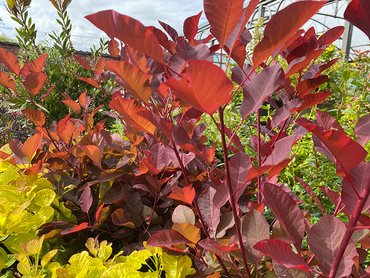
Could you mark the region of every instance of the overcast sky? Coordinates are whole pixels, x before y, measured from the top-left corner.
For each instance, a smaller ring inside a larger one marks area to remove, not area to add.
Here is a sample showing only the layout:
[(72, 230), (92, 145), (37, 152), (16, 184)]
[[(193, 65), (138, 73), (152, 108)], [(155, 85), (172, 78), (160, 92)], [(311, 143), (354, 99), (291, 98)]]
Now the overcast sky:
[[(177, 29), (179, 33), (182, 33), (182, 24), (185, 18), (196, 14), (203, 9), (203, 0), (104, 0), (73, 0), (71, 4), (68, 8), (68, 12), (72, 22), (72, 39), (76, 49), (87, 50), (92, 44), (97, 42), (100, 36), (104, 36), (104, 32), (99, 32), (97, 28), (84, 18), (84, 16), (103, 10), (112, 9), (140, 20), (145, 25), (154, 25), (158, 27), (158, 20), (164, 21)], [(55, 21), (57, 15), (55, 10), (49, 0), (32, 0), (31, 7), (29, 11), (39, 33), (38, 35), (40, 40), (50, 40), (46, 34), (53, 30), (59, 30), (58, 25)], [(16, 24), (11, 20), (5, 7), (5, 0), (0, 0), (0, 18), (2, 18), (2, 22), (0, 22), (0, 33), (14, 38)], [(204, 15), (201, 20), (204, 21)]]
[[(75, 49), (80, 50), (89, 50), (90, 47), (98, 42), (100, 37), (105, 35), (83, 17), (102, 10), (112, 9), (140, 20), (145, 25), (154, 25), (159, 27), (158, 20), (164, 21), (172, 26), (180, 33), (182, 33), (182, 25), (185, 18), (196, 14), (203, 9), (203, 0), (73, 0), (68, 10), (73, 25), (72, 32), (72, 39)], [(29, 13), (35, 22), (38, 33), (38, 40), (51, 41), (47, 34), (54, 30), (58, 32), (59, 27), (55, 20), (57, 16), (56, 12), (49, 0), (32, 0), (31, 6)], [(5, 0), (0, 0), (0, 18), (3, 20), (0, 23), (0, 33), (9, 37), (15, 38), (15, 28), (17, 24), (11, 20), (5, 6)], [(312, 24), (315, 26), (317, 32), (321, 34), (323, 26), (317, 23), (323, 23), (331, 27), (344, 24), (343, 20), (337, 18), (315, 15), (316, 22), (311, 21), (306, 27)], [(324, 14), (332, 14), (337, 10), (338, 16), (342, 16), (347, 4), (347, 0), (341, 0), (324, 7), (320, 12)], [(355, 28), (352, 43), (352, 45), (359, 45), (368, 44), (369, 41), (364, 33)], [(202, 14), (200, 25), (204, 24), (206, 20), (204, 14)], [(284, 7), (294, 0), (284, 0)], [(363, 50), (369, 49), (369, 46), (360, 48)]]

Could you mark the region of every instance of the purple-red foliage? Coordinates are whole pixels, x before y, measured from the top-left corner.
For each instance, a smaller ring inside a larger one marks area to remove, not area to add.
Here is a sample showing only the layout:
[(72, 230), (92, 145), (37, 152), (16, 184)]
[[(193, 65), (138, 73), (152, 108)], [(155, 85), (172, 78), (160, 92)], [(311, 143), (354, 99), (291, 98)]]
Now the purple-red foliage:
[[(354, 130), (359, 142), (351, 138), (328, 113), (316, 111), (316, 122), (303, 117), (304, 111), (324, 101), (331, 94), (318, 88), (329, 78), (322, 72), (335, 63), (336, 59), (320, 64), (314, 63), (324, 50), (342, 34), (344, 27), (336, 27), (317, 38), (313, 27), (306, 32), (299, 28), (327, 2), (323, 0), (306, 0), (296, 2), (275, 14), (267, 24), (263, 38), (256, 46), (250, 58), (245, 49), (252, 37), (245, 27), (259, 1), (252, 1), (243, 11), (243, 1), (204, 0), (204, 12), (211, 26), (211, 35), (202, 41), (196, 39), (201, 13), (185, 19), (182, 36), (168, 24), (160, 22), (165, 32), (153, 26), (145, 26), (134, 18), (108, 10), (85, 17), (110, 37), (110, 52), (120, 59), (116, 61), (99, 60), (94, 66), (81, 58), (75, 58), (92, 76), (79, 78), (100, 90), (102, 80), (110, 73), (117, 85), (109, 107), (115, 111), (106, 113), (122, 120), (126, 139), (105, 130), (103, 122), (94, 123), (94, 116), (102, 107), (92, 107), (91, 98), (83, 91), (77, 101), (67, 98), (62, 101), (72, 113), (47, 127), (45, 114), (37, 104), (45, 99), (52, 88), (45, 88), (47, 76), (43, 71), (46, 55), (20, 66), (16, 56), (0, 48), (0, 60), (10, 72), (0, 72), (0, 84), (15, 92), (21, 85), (29, 94), (31, 106), (21, 112), (35, 125), (35, 134), (23, 143), (14, 139), (9, 142), (13, 157), (1, 152), (0, 157), (27, 164), (26, 173), (43, 173), (54, 184), (61, 198), (77, 217), (78, 223), (59, 221), (48, 223), (41, 232), (60, 231), (60, 235), (101, 236), (117, 242), (135, 243), (147, 241), (148, 245), (159, 246), (175, 252), (191, 254), (200, 276), (219, 271), (228, 274), (251, 277), (267, 267), (281, 277), (311, 277), (315, 273), (333, 278), (364, 272), (359, 255), (370, 247), (353, 232), (369, 228), (370, 189), (369, 164), (365, 159), (367, 154), (363, 147), (369, 138), (369, 116), (362, 117)], [(338, 174), (342, 179), (341, 193), (335, 192), (325, 187), (321, 188), (337, 208), (333, 214), (325, 210), (307, 182), (296, 177), (320, 208), (323, 215), (315, 225), (309, 224), (308, 213), (300, 208), (301, 200), (278, 180), (278, 174), (290, 163), (292, 146), (307, 132), (313, 133), (316, 148), (336, 164)], [(252, 158), (246, 154), (236, 133), (224, 125), (223, 110), (240, 88), (244, 98), (240, 111), (244, 120), (252, 115), (257, 116), (256, 137), (250, 138), (256, 154)], [(212, 116), (217, 111), (220, 121), (214, 119), (222, 139), (224, 158), (221, 162), (215, 155), (215, 146), (208, 146), (204, 133), (206, 126), (199, 121), (204, 112)], [(353, 0), (344, 16), (368, 34), (369, 23), (363, 23), (366, 18), (353, 18), (357, 11), (361, 16), (368, 11), (368, 1)], [(212, 63), (212, 56), (216, 50), (229, 54), (238, 64), (232, 68), (232, 82), (221, 67)], [(266, 100), (273, 104), (272, 121), (261, 125), (259, 110)], [(279, 54), (288, 64), (285, 71), (274, 59)], [(341, 211), (349, 218), (346, 224), (335, 216)], [(267, 208), (274, 215), (274, 220), (264, 218)], [(307, 239), (309, 250), (302, 250), (302, 239)], [(206, 43), (214, 37), (216, 45), (210, 48)]]

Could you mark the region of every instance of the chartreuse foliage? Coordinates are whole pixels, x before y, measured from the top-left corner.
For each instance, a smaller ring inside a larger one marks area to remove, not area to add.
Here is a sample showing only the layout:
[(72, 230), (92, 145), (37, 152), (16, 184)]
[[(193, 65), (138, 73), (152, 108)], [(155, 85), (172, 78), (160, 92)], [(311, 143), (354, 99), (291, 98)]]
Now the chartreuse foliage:
[(69, 259), (67, 264), (63, 266), (60, 263), (52, 261), (59, 250), (54, 249), (41, 256), (44, 237), (43, 236), (39, 239), (33, 239), (22, 245), (22, 251), (14, 255), (15, 259), (19, 262), (17, 266), (18, 271), (25, 277), (33, 278), (38, 277), (51, 277), (72, 278), (76, 277), (83, 278), (106, 278), (125, 277), (129, 278), (134, 277), (158, 277), (183, 278), (196, 272), (192, 267), (192, 261), (188, 256), (184, 255), (177, 256), (168, 254), (160, 248), (147, 246), (141, 250), (135, 251), (126, 256), (122, 255), (122, 250), (113, 256), (113, 248), (105, 240), (101, 242), (90, 237), (85, 244), (88, 250), (72, 255)]
[[(327, 1), (323, 0), (297, 1), (276, 13), (267, 24), (260, 39), (255, 38), (253, 53), (247, 53), (252, 36), (245, 27), (259, 1), (251, 0), (245, 10), (243, 0), (204, 0), (204, 12), (211, 26), (211, 35), (202, 40), (195, 39), (201, 13), (185, 19), (183, 37), (167, 23), (160, 22), (165, 32), (153, 26), (146, 26), (132, 17), (108, 10), (90, 15), (86, 18), (110, 37), (109, 50), (113, 56), (120, 56), (119, 60), (100, 59), (95, 63), (75, 58), (89, 73), (79, 79), (98, 89), (108, 80), (115, 81), (118, 87), (111, 91), (110, 111), (105, 113), (122, 121), (124, 137), (106, 130), (103, 122), (94, 122), (94, 116), (104, 106), (96, 106), (91, 95), (83, 91), (72, 98), (66, 94), (62, 102), (71, 112), (61, 119), (49, 119), (41, 105), (50, 88), (49, 77), (44, 68), (48, 56), (44, 54), (23, 64), (12, 53), (0, 48), (0, 60), (9, 72), (0, 72), (0, 82), (11, 93), (22, 91), (27, 97), (27, 106), (21, 111), (35, 126), (35, 134), (23, 142), (14, 138), (8, 141), (12, 154), (0, 152), (2, 157), (21, 167), (28, 176), (43, 175), (52, 184), (60, 202), (70, 209), (75, 219), (56, 217), (39, 229), (40, 238), (19, 245), (15, 257), (19, 259), (18, 271), (26, 273), (48, 270), (58, 277), (150, 276), (183, 277), (189, 274), (214, 277), (222, 276), (260, 277), (272, 274), (281, 277), (311, 277), (315, 275), (332, 278), (338, 277), (361, 276), (368, 274), (366, 255), (369, 249), (370, 170), (365, 146), (369, 138), (369, 115), (359, 117), (352, 133), (343, 128), (330, 113), (314, 109), (331, 97), (324, 84), (329, 80), (324, 71), (336, 63), (338, 59), (320, 60), (320, 56), (343, 33), (344, 27), (338, 26), (317, 37), (314, 28), (300, 29)], [(311, 146), (328, 158), (337, 177), (335, 191), (325, 185), (318, 188), (312, 185), (314, 176), (302, 177), (289, 173), (304, 188), (305, 198), (300, 199), (279, 176), (293, 159), (292, 149), (307, 133), (312, 140)], [(45, 264), (54, 251), (38, 266), (39, 258), (45, 258), (39, 247), (44, 237), (53, 251), (53, 244), (65, 251), (78, 249), (65, 265), (56, 254), (55, 261)], [(200, 120), (206, 113), (218, 130), (222, 148), (222, 163), (215, 155), (215, 145), (210, 146), (204, 132), (207, 126)], [(236, 128), (228, 127), (224, 117), (233, 98), (241, 104), (230, 108), (240, 114)], [(127, 250), (129, 246), (140, 247), (146, 241), (147, 248), (124, 257), (120, 252), (111, 259), (112, 250)], [(26, 204), (30, 203), (29, 210), (41, 208), (38, 194), (32, 196), (32, 189)], [(217, 51), (228, 54), (225, 66), (212, 63)], [(353, 0), (348, 13), (356, 11), (361, 15), (363, 0)], [(311, 218), (311, 207), (304, 203), (309, 198), (321, 211)], [(237, 132), (248, 127), (249, 139), (242, 141)], [(331, 206), (323, 206), (321, 200), (324, 193), (330, 201)], [(209, 47), (206, 43), (215, 38), (215, 46)], [(81, 251), (86, 240), (89, 251)], [(268, 115), (263, 116), (263, 109), (268, 108)], [(90, 236), (102, 240), (99, 244)], [(237, 64), (231, 67), (230, 58)], [(171, 256), (163, 250), (171, 250)]]

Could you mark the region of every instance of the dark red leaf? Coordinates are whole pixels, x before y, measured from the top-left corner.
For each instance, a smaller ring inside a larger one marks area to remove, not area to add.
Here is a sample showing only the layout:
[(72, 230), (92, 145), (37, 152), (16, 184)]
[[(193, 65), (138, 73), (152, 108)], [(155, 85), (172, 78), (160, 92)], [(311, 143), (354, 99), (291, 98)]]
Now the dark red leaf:
[(254, 263), (258, 263), (258, 261), (261, 257), (262, 254), (252, 247), (257, 243), (263, 240), (270, 238), (270, 230), (269, 225), (264, 217), (261, 213), (256, 210), (247, 213), (242, 217), (241, 222), (241, 227), (243, 238), (243, 242), (248, 256), (252, 259)]
[(191, 44), (194, 40), (195, 35), (196, 36), (198, 29), (199, 20), (201, 16), (202, 12), (197, 13), (199, 14), (186, 18), (188, 19), (185, 19), (183, 27), (183, 31), (185, 36), (189, 41)]
[(173, 89), (178, 97), (195, 108), (211, 115), (221, 106), (228, 103), (231, 98), (231, 92), (233, 88), (232, 82), (228, 79), (224, 71), (212, 63), (207, 61), (193, 60), (188, 61), (189, 67), (180, 80), (173, 77), (169, 78), (166, 82), (166, 85)]
[(355, 133), (357, 137), (359, 143), (363, 146), (367, 143), (370, 138), (370, 114), (369, 114), (360, 118), (357, 123), (355, 129)]
[(234, 197), (235, 201), (238, 202), (240, 198), (247, 186), (246, 179), (248, 172), (252, 166), (252, 164), (251, 160), (247, 154), (239, 152), (231, 157), (229, 165), (230, 165), (230, 172), (232, 187), (233, 187)]
[(316, 89), (322, 84), (328, 80), (328, 76), (324, 75), (321, 75), (321, 76), (314, 78), (311, 79), (307, 79), (301, 82), (297, 85), (296, 90), (298, 94), (299, 97), (301, 98), (310, 93), (314, 90)]
[(209, 23), (211, 27), (210, 31), (218, 41), (222, 48), (231, 33), (237, 25), (239, 21), (243, 14), (243, 6), (244, 0), (230, 0), (226, 1), (222, 0), (204, 0), (204, 11)]
[(201, 209), (202, 218), (206, 223), (208, 227), (208, 230), (211, 236), (211, 237), (215, 237), (217, 229), (217, 227), (220, 222), (220, 209), (215, 207), (213, 200), (216, 191), (217, 190), (212, 187), (208, 186), (206, 189), (201, 192), (196, 201), (198, 205)]
[(232, 252), (239, 251), (239, 249), (237, 245), (228, 246), (222, 245), (218, 242), (215, 240), (208, 238), (200, 241), (198, 244), (200, 246), (206, 250), (213, 253), (218, 256), (227, 260), (229, 260), (228, 255), (228, 253)]
[(370, 1), (366, 0), (352, 0), (348, 5), (344, 13), (344, 17), (345, 19), (353, 24), (365, 33), (368, 37), (370, 40), (370, 16), (369, 18), (370, 10)]
[(319, 37), (318, 42), (319, 47), (323, 48), (328, 46), (338, 39), (342, 35), (344, 31), (344, 27), (342, 26), (337, 26), (333, 28), (332, 28), (327, 31), (321, 36)]
[(117, 38), (130, 46), (154, 59), (159, 62), (164, 64), (163, 51), (154, 33), (140, 22), (135, 19), (112, 10), (105, 10), (85, 17), (97, 27), (105, 32), (110, 38)]
[(30, 109), (25, 109), (21, 111), (25, 116), (35, 124), (35, 126), (40, 126), (40, 127), (44, 125), (46, 120), (45, 115), (42, 111)]
[(177, 41), (176, 40), (178, 36), (178, 33), (177, 32), (174, 28), (167, 24), (161, 21), (158, 21), (159, 23), (162, 27), (172, 39), (173, 41)]
[(89, 224), (88, 222), (84, 222), (72, 228), (69, 228), (61, 231), (60, 233), (61, 235), (65, 235), (81, 231), (86, 229), (89, 228)]
[(155, 232), (157, 233), (151, 235), (151, 236), (146, 243), (151, 246), (170, 247), (169, 248), (173, 245), (184, 244), (191, 244), (191, 242), (184, 237), (179, 233), (173, 230), (162, 230), (162, 231)]
[(304, 118), (301, 118), (296, 121), (297, 123), (313, 133), (325, 146), (331, 153), (335, 158), (337, 165), (337, 172), (345, 176), (347, 174), (355, 167), (361, 163), (366, 157), (367, 153), (363, 148), (363, 147), (353, 140), (341, 130), (334, 128), (328, 129), (317, 125), (311, 122)]
[(255, 249), (261, 252), (265, 255), (271, 257), (273, 260), (287, 268), (291, 268), (305, 271), (310, 272), (310, 269), (301, 256), (293, 252), (290, 245), (282, 240), (276, 239), (268, 239), (261, 241), (254, 245)]
[(243, 87), (243, 91), (244, 99), (241, 108), (241, 113), (243, 117), (251, 114), (257, 111), (262, 105), (264, 100), (266, 99), (280, 88), (284, 86), (284, 73), (282, 69), (279, 64), (275, 64), (266, 68), (261, 72), (250, 80), (244, 83)]
[[(355, 211), (356, 204), (360, 202), (359, 195), (361, 198), (365, 198), (365, 191), (370, 189), (370, 163), (363, 162), (359, 165), (350, 171), (349, 175), (343, 179), (341, 197), (345, 205), (349, 210), (352, 214)], [(368, 198), (362, 210), (363, 211), (367, 211), (370, 207), (370, 198)]]
[[(312, 250), (319, 260), (319, 266), (321, 270), (325, 275), (329, 274), (336, 255), (346, 230), (345, 224), (340, 220), (331, 215), (326, 214), (307, 232), (307, 242)], [(337, 277), (347, 277), (351, 274), (355, 256), (357, 255), (355, 245), (351, 240), (346, 249), (337, 273)]]
[(295, 177), (296, 180), (299, 181), (299, 182), (305, 190), (308, 195), (313, 199), (316, 204), (320, 209), (322, 214), (326, 213), (325, 212), (325, 210), (320, 201), (312, 189), (309, 184), (308, 184), (300, 178), (299, 177)]
[(286, 191), (281, 188), (277, 186), (272, 184), (266, 183), (263, 188), (262, 192), (264, 201), (270, 208), (273, 213), (278, 220), (280, 224), (287, 233), (291, 238), (297, 250), (301, 250), (301, 245), (305, 229), (304, 218), (303, 212), (300, 209), (292, 197)]
[(11, 52), (3, 48), (0, 48), (0, 62), (4, 64), (9, 70), (17, 75), (19, 75), (20, 71), (19, 63), (17, 57)]
[(305, 56), (297, 58), (290, 63), (286, 71), (285, 76), (287, 78), (297, 72), (300, 72), (306, 68), (310, 63), (321, 55), (324, 51), (324, 49), (317, 49), (307, 53)]
[(284, 137), (275, 142), (275, 146), (273, 150), (263, 163), (262, 166), (273, 165), (277, 165), (287, 159), (288, 159), (292, 148), (296, 143), (297, 141), (301, 139), (304, 134), (302, 133), (297, 133), (289, 136)]
[(16, 91), (16, 84), (12, 77), (9, 74), (5, 72), (0, 71), (0, 85), (2, 85), (8, 88), (14, 90), (12, 91)]
[(323, 102), (324, 101), (330, 96), (330, 92), (318, 92), (320, 93), (313, 94), (309, 94), (303, 97), (302, 100), (303, 102), (296, 108), (292, 108), (292, 111), (296, 111), (299, 113), (305, 110), (306, 109)]
[(264, 61), (277, 49), (278, 49), (287, 41), (328, 1), (324, 0), (320, 0), (316, 1), (310, 0), (301, 1), (295, 2), (273, 15), (269, 22), (267, 24), (264, 31), (264, 36), (262, 40), (255, 48), (253, 56), (253, 63), (254, 67), (257, 67)]
[(38, 94), (43, 86), (47, 79), (47, 75), (45, 73), (41, 72), (37, 73), (38, 72), (31, 72), (26, 78), (26, 79), (23, 83), (26, 89), (34, 96)]
[(79, 199), (81, 210), (87, 214), (88, 214), (89, 211), (93, 202), (93, 197), (91, 191), (91, 189), (88, 185), (83, 191), (80, 197), (80, 201)]
[(324, 62), (319, 64), (315, 64), (309, 67), (308, 69), (302, 77), (303, 80), (308, 79), (314, 78), (319, 76), (321, 72), (322, 72), (330, 67), (338, 61), (338, 58), (336, 58), (328, 62)]

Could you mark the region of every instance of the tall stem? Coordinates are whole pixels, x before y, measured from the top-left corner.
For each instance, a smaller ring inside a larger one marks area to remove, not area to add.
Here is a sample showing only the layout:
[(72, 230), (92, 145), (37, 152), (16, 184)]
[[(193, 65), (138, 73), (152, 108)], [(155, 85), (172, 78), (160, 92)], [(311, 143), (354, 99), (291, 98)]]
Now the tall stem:
[(233, 216), (235, 222), (235, 226), (240, 247), (242, 253), (242, 257), (247, 276), (251, 277), (247, 261), (246, 254), (243, 242), (241, 231), (241, 225), (240, 220), (236, 206), (236, 202), (231, 181), (230, 171), (228, 159), (228, 151), (226, 142), (225, 131), (224, 116), (224, 112), (223, 108), (219, 108), (219, 114), (221, 129), (222, 144), (224, 160), (225, 167), (226, 181), (230, 197), (230, 203), (232, 208)]
[(329, 278), (335, 278), (341, 261), (345, 251), (348, 244), (351, 239), (355, 227), (358, 221), (361, 214), (363, 208), (369, 196), (370, 190), (370, 186), (366, 186), (368, 187), (363, 191), (362, 195), (359, 200), (356, 203), (354, 211), (347, 226), (346, 231), (340, 244), (338, 252), (335, 258), (333, 263), (332, 268), (329, 274)]
[[(258, 136), (257, 143), (257, 147), (258, 163), (258, 167), (261, 167), (261, 134), (260, 115), (260, 109), (258, 109), (257, 114), (257, 138)], [(258, 191), (258, 202), (259, 204), (262, 200), (262, 193), (261, 195), (262, 188), (261, 175), (258, 175), (257, 179)]]

